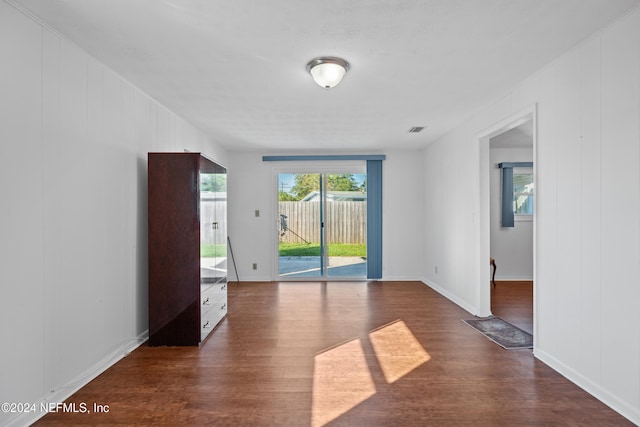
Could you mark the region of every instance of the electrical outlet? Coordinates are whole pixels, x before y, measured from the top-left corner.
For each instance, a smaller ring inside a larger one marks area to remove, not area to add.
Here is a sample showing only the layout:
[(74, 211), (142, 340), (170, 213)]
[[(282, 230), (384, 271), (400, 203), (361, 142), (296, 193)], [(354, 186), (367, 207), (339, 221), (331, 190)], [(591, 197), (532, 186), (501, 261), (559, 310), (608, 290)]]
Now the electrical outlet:
[(257, 263), (253, 263), (252, 265), (252, 269), (255, 270), (257, 270)]
[(435, 274), (438, 274), (438, 266), (435, 266)]

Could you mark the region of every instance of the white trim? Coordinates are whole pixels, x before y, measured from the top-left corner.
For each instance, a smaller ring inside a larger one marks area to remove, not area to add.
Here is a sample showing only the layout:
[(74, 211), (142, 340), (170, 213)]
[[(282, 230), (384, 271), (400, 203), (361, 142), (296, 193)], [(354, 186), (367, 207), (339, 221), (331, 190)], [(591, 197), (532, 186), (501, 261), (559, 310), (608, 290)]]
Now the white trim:
[[(478, 243), (478, 250), (479, 258), (476, 265), (477, 279), (477, 299), (479, 316), (486, 316), (491, 314), (490, 305), (490, 270), (489, 266), (490, 252), (490, 233), (491, 229), (489, 207), (489, 167), (489, 140), (493, 137), (521, 125), (524, 121), (532, 120), (533, 130), (533, 166), (534, 182), (537, 182), (537, 160), (536, 156), (537, 146), (537, 104), (534, 103), (476, 134), (478, 145), (479, 176), (478, 183), (478, 198), (477, 203), (479, 214), (480, 229)], [(534, 207), (533, 223), (534, 232), (533, 251), (533, 273), (535, 284), (536, 266), (536, 211)], [(534, 317), (533, 322), (534, 344), (537, 330), (536, 323), (536, 286), (534, 286)], [(534, 192), (534, 206), (536, 202)]]
[(421, 276), (384, 276), (384, 273), (382, 279), (365, 279), (363, 280), (370, 281), (395, 281), (415, 282), (416, 281), (425, 283), (424, 278)]
[(40, 412), (40, 407), (46, 406), (50, 403), (61, 403), (70, 397), (75, 393), (109, 368), (128, 355), (145, 342), (148, 338), (148, 330), (145, 331), (133, 339), (123, 342), (121, 346), (116, 349), (95, 364), (66, 383), (61, 385), (54, 389), (47, 395), (42, 397), (38, 402), (34, 403), (36, 410), (35, 412), (26, 412), (10, 420), (5, 426), (9, 427), (30, 425), (47, 414), (47, 412)]
[(420, 280), (426, 285), (460, 307), (475, 316), (484, 317), (486, 316), (480, 316), (476, 306), (475, 307), (462, 300), (456, 296), (432, 281), (427, 281), (424, 279)]
[(520, 281), (525, 282), (531, 282), (533, 281), (533, 277), (529, 277), (529, 276), (525, 277), (521, 276), (496, 276), (495, 281), (498, 282), (503, 281), (516, 282)]
[(538, 359), (587, 392), (635, 424), (640, 426), (640, 411), (632, 404), (625, 402), (579, 373), (542, 350), (534, 346), (534, 356)]

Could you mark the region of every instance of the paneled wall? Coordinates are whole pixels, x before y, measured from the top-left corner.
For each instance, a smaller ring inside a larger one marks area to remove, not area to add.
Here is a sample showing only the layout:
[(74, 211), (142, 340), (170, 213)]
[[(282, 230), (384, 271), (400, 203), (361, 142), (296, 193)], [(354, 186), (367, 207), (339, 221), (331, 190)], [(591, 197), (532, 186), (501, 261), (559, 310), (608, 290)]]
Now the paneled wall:
[[(601, 333), (598, 337), (583, 336), (584, 340), (601, 338), (601, 379), (604, 390), (625, 397), (625, 404), (633, 405), (636, 410), (636, 422), (640, 422), (640, 191), (640, 12), (603, 34), (601, 39), (600, 116), (600, 226), (593, 225), (600, 233), (600, 298), (596, 300), (593, 294), (588, 302), (600, 304)], [(582, 354), (577, 351), (573, 353), (567, 352), (561, 356), (571, 356), (575, 362), (582, 359)], [(598, 106), (588, 103), (584, 110), (590, 113)], [(596, 155), (592, 151), (586, 155)], [(589, 195), (582, 196), (587, 200)]]
[[(222, 163), (226, 163), (226, 152), (208, 141), (201, 133), (80, 50), (0, 0), (0, 216), (0, 338), (4, 346), (0, 356), (0, 402), (21, 402), (60, 401), (139, 344), (147, 331), (146, 156), (147, 151), (201, 151)], [(0, 426), (13, 421), (21, 425), (33, 418), (31, 413), (17, 421), (14, 414), (0, 413)]]
[[(425, 181), (425, 281), (472, 311), (479, 307), (483, 278), (480, 273), (478, 252), (464, 247), (459, 234), (466, 234), (469, 247), (478, 247), (480, 238), (475, 231), (480, 200), (468, 204), (459, 198), (459, 189), (464, 183), (472, 187), (479, 177), (478, 134), (527, 106), (537, 104), (536, 188), (535, 341), (535, 355), (636, 423), (640, 423), (640, 197), (640, 10), (636, 10), (559, 58), (425, 150), (424, 163), (428, 175)], [(446, 163), (456, 161), (459, 165), (454, 180), (440, 179), (447, 169)]]

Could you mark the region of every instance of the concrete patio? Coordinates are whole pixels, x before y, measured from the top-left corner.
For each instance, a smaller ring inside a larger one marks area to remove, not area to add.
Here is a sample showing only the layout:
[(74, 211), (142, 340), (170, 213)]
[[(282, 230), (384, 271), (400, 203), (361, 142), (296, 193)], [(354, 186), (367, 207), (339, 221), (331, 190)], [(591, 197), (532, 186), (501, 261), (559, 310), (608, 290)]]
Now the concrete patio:
[[(319, 256), (284, 256), (279, 258), (279, 275), (289, 277), (321, 277), (321, 262)], [(361, 257), (329, 257), (327, 272), (330, 277), (349, 277), (366, 278), (366, 260)]]

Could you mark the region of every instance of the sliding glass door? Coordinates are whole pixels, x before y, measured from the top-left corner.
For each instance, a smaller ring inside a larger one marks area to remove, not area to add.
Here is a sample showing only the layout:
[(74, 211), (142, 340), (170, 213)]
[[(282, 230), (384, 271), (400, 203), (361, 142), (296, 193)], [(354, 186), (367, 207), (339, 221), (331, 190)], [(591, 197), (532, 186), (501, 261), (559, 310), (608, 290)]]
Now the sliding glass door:
[(328, 174), (326, 178), (328, 190), (326, 192), (325, 217), (327, 265), (327, 275), (334, 277), (366, 277), (366, 238), (367, 232), (366, 225), (367, 211), (366, 174)]
[(365, 278), (367, 274), (366, 261), (366, 213), (367, 209), (366, 174), (358, 173), (332, 174), (306, 173), (297, 173), (293, 174), (281, 173), (278, 177), (278, 221), (279, 225), (278, 254), (278, 273), (281, 278), (315, 277), (320, 278)]
[(323, 201), (320, 196), (322, 184), (322, 176), (318, 174), (279, 174), (278, 181), (278, 217), (279, 225), (278, 254), (278, 271), (280, 276), (313, 277), (318, 277), (322, 276), (324, 268), (323, 245), (322, 208)]

